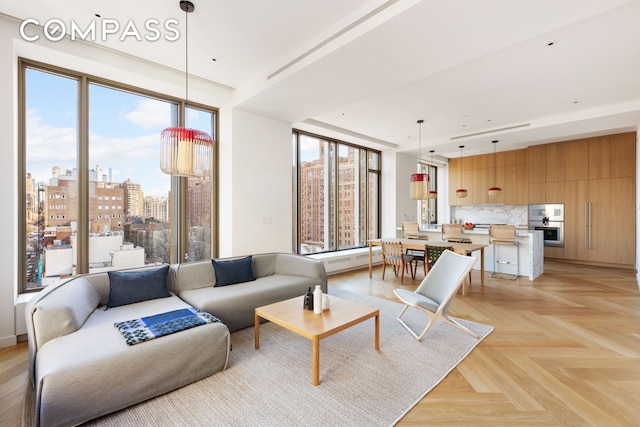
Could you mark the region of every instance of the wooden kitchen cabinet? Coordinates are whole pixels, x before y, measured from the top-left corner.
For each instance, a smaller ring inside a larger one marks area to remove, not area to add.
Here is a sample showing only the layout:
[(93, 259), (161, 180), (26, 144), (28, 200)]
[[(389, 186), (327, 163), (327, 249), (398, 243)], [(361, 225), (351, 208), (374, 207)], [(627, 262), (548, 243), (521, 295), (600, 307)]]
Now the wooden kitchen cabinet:
[(528, 167), (526, 163), (524, 164), (518, 164), (516, 172), (516, 204), (525, 205), (529, 204), (529, 198), (528, 194), (529, 190), (528, 177)]
[[(472, 168), (471, 170), (472, 160), (468, 157), (462, 159), (458, 158), (453, 158), (449, 160), (449, 202), (451, 206), (466, 206), (472, 204), (472, 190), (470, 187), (472, 180)], [(456, 190), (460, 188), (466, 188), (468, 191), (468, 196), (465, 198), (458, 198), (456, 195)]]
[(565, 245), (563, 250), (545, 248), (545, 256), (554, 257), (597, 264), (635, 267), (635, 200), (636, 132), (625, 133), (528, 147), (527, 152), (528, 182), (528, 203), (565, 203), (564, 239)]
[(626, 133), (625, 134), (613, 135), (609, 137), (609, 141), (610, 147), (609, 152), (610, 178), (635, 177), (636, 161), (636, 133)]
[(488, 195), (488, 188), (493, 186), (494, 169), (485, 168), (481, 169), (473, 169), (473, 184), (470, 196), (471, 196), (474, 204), (479, 204), (498, 203), (494, 200), (490, 201)]
[(589, 179), (617, 178), (622, 177), (631, 177), (635, 176), (635, 148), (636, 140), (635, 133), (626, 133), (589, 139)]
[(545, 203), (563, 203), (565, 199), (565, 182), (563, 181), (545, 182)]
[(588, 179), (589, 163), (589, 146), (588, 139), (565, 142), (565, 156), (564, 160), (565, 178), (566, 181), (582, 180)]
[(589, 231), (587, 228), (588, 220), (588, 179), (565, 181), (565, 201), (564, 242), (564, 255), (565, 259), (581, 261), (589, 261), (588, 241)]
[[(528, 204), (528, 182), (527, 149), (499, 152), (495, 156), (495, 172), (494, 168), (494, 153), (464, 157), (461, 162), (460, 158), (453, 158), (449, 160), (449, 198), (451, 206), (460, 206), (476, 204)], [(460, 188), (460, 168), (462, 164), (462, 187), (468, 189), (468, 197), (464, 199), (458, 199), (455, 194), (456, 189)], [(493, 197), (488, 197), (488, 189), (495, 185), (503, 189), (501, 196)]]
[(528, 198), (529, 204), (539, 204), (546, 203), (546, 182), (541, 182), (539, 183), (528, 183)]
[(589, 256), (589, 261), (603, 263), (619, 264), (630, 266), (635, 265), (635, 187), (633, 178), (611, 178), (603, 179), (589, 180), (588, 222), (587, 227), (590, 231), (588, 244)]
[(555, 143), (553, 144), (548, 144), (544, 146), (545, 150), (545, 182), (565, 182), (565, 143)]
[(633, 178), (612, 178), (606, 179), (565, 181), (565, 220), (564, 224), (565, 244), (564, 258), (568, 260), (583, 261), (598, 264), (612, 264), (632, 268), (635, 264), (635, 184)]
[[(529, 184), (536, 183), (546, 183), (546, 150), (545, 145), (529, 146), (527, 151), (528, 159), (527, 163), (528, 167), (528, 180)], [(542, 203), (545, 201), (530, 201), (530, 203)], [(528, 195), (531, 196), (531, 191)]]
[(502, 182), (505, 183), (501, 186), (503, 190), (503, 194), (502, 196), (504, 204), (513, 205), (518, 204), (518, 166), (515, 164), (511, 164), (509, 165), (505, 165), (503, 169), (503, 178)]

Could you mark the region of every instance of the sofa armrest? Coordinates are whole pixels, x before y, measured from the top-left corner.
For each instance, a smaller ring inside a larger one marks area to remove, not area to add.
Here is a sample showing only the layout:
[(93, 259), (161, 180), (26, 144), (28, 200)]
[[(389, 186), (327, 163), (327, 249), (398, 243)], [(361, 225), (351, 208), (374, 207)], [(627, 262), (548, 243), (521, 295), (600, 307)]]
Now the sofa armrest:
[(321, 280), (323, 283), (323, 291), (326, 292), (327, 277), (324, 265), (321, 261), (301, 255), (294, 254), (278, 253), (275, 268), (275, 274), (293, 275), (298, 276), (309, 277)]
[(100, 296), (90, 281), (83, 277), (75, 277), (68, 280), (62, 281), (47, 287), (28, 303), (25, 312), (25, 319), (28, 333), (30, 362), (30, 377), (33, 381), (33, 370), (35, 366), (35, 358), (38, 351), (45, 343), (58, 337), (73, 333), (81, 327), (89, 316), (98, 306), (100, 302)]

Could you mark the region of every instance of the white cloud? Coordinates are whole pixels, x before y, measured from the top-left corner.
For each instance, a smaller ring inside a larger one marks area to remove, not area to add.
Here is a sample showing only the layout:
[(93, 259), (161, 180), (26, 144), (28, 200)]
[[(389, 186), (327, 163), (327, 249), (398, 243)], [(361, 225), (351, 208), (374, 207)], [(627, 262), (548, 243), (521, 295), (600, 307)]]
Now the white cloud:
[(145, 99), (137, 102), (136, 109), (127, 113), (121, 114), (121, 116), (135, 125), (145, 129), (154, 129), (166, 127), (168, 117), (170, 117), (171, 104), (166, 102), (153, 99)]
[[(161, 196), (166, 197), (170, 186), (170, 178), (160, 171), (160, 135), (154, 132), (145, 135), (128, 138), (115, 138), (93, 133), (89, 135), (89, 165), (93, 170), (98, 164), (106, 175), (111, 167), (113, 180), (118, 183), (128, 179), (141, 185), (146, 195)], [(27, 172), (32, 174), (33, 180), (46, 182), (50, 179), (52, 166), (60, 166), (63, 170), (77, 167), (77, 130), (73, 128), (51, 126), (43, 123), (43, 119), (36, 110), (28, 110), (27, 115)]]
[(54, 127), (43, 123), (42, 118), (37, 111), (32, 109), (27, 111), (26, 135), (27, 143), (27, 172), (31, 173), (33, 178), (39, 181), (46, 181), (51, 175), (51, 166), (59, 166), (64, 169), (75, 166), (77, 155), (77, 130), (72, 127)]

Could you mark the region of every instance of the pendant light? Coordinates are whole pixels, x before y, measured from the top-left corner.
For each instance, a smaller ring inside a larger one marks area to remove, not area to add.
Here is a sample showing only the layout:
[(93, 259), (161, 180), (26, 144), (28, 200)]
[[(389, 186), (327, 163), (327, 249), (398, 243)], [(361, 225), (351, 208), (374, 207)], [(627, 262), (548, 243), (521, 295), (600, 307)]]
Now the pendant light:
[(502, 189), (496, 185), (496, 167), (497, 169), (496, 160), (496, 149), (498, 141), (499, 140), (495, 140), (491, 142), (494, 144), (494, 185), (488, 189), (488, 196), (491, 197), (496, 197), (500, 195), (502, 191)]
[[(435, 190), (430, 190), (428, 194), (428, 199), (436, 199), (437, 197), (437, 191)], [(431, 156), (431, 166), (435, 165), (434, 164), (433, 157), (434, 150), (430, 150)], [(430, 188), (430, 186), (427, 187)]]
[[(211, 174), (213, 150), (213, 141), (211, 136), (206, 132), (185, 127), (168, 127), (161, 132), (161, 157), (160, 162), (161, 170), (165, 173), (177, 176), (207, 176)], [(183, 0), (180, 4), (181, 11), (185, 11), (185, 123), (187, 119), (186, 106), (188, 102), (188, 14), (194, 11), (195, 7), (192, 2)]]
[(460, 186), (461, 187), (456, 190), (456, 197), (459, 198), (466, 198), (468, 194), (468, 193), (467, 189), (462, 188), (462, 150), (464, 147), (464, 145), (460, 145), (462, 146), (459, 146), (460, 150)]
[[(410, 198), (413, 200), (423, 200), (429, 197), (427, 192), (429, 180), (429, 175), (422, 173), (413, 173), (410, 178)], [(421, 157), (421, 132), (422, 124), (425, 120), (418, 120), (417, 122), (419, 125), (419, 149), (418, 164)]]

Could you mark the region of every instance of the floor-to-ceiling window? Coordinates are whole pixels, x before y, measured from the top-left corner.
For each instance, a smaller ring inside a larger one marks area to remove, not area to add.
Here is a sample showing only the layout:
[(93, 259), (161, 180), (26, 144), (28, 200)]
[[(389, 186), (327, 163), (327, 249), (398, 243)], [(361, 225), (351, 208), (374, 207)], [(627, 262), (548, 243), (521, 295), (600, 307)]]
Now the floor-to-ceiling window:
[(332, 251), (367, 246), (367, 239), (379, 237), (380, 229), (379, 183), (380, 177), (380, 152), (346, 143), (294, 130), (293, 137), (294, 151), (296, 155), (294, 166), (297, 184), (294, 189), (297, 209), (296, 248), (297, 253), (305, 254)]
[(201, 178), (171, 177), (160, 170), (160, 133), (164, 128), (183, 125), (181, 117), (193, 128), (206, 131), (216, 140), (216, 109), (200, 106), (187, 106), (183, 101), (68, 71), (20, 60), (20, 118), (21, 122), (19, 170), (23, 178), (19, 206), (27, 212), (20, 215), (20, 253), (25, 255), (20, 261), (24, 272), (19, 291), (38, 289), (59, 278), (76, 274), (134, 267), (152, 264), (204, 259), (215, 256), (214, 232), (215, 174)]
[[(172, 218), (168, 208), (171, 191), (171, 177), (163, 173), (158, 166), (159, 136), (164, 128), (172, 126), (176, 105), (169, 102), (99, 84), (89, 84), (89, 249), (89, 268), (118, 268), (136, 266), (142, 263), (166, 263), (171, 261), (171, 228)], [(145, 203), (148, 208), (145, 213)]]
[[(45, 248), (50, 246), (48, 271), (60, 276), (73, 274), (73, 266), (70, 239), (77, 222), (78, 180), (72, 178), (73, 171), (77, 171), (78, 121), (78, 104), (80, 85), (78, 79), (26, 68), (23, 72), (25, 87), (23, 114), (25, 136), (28, 143), (24, 147), (26, 161), (24, 194), (25, 198), (26, 223), (23, 233), (24, 249), (20, 253), (24, 254), (26, 288), (39, 287), (45, 281)], [(57, 229), (60, 235), (54, 235), (51, 229)]]
[[(188, 201), (187, 218), (188, 238), (186, 259), (190, 261), (204, 260), (211, 257), (212, 251), (213, 225), (218, 223), (213, 207), (214, 183), (212, 175), (203, 177), (188, 177)], [(189, 107), (187, 107), (187, 127), (205, 131), (211, 135), (215, 135), (216, 115), (211, 111)]]

